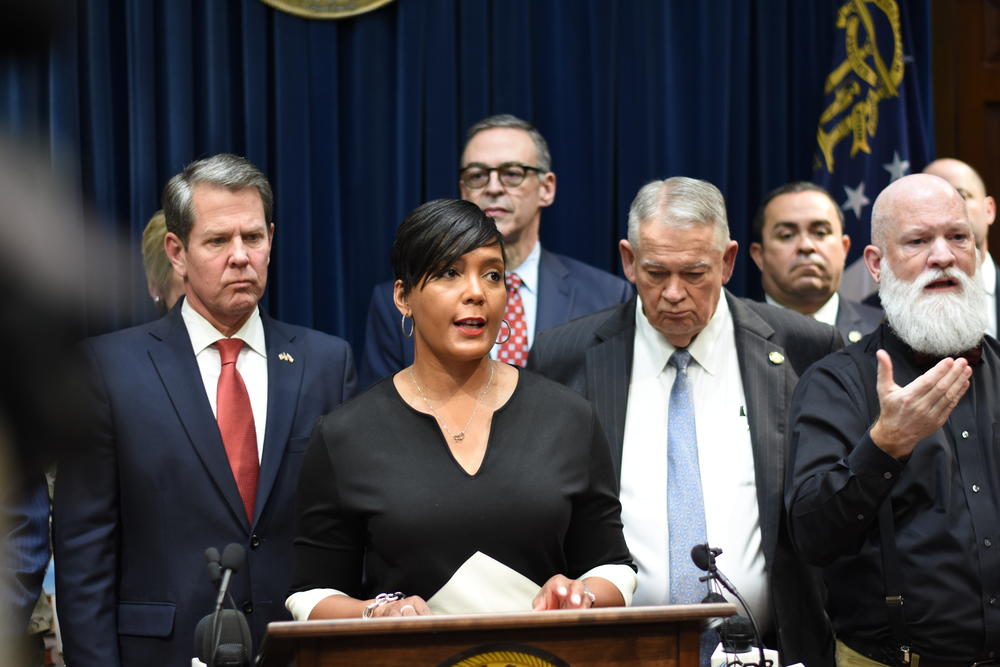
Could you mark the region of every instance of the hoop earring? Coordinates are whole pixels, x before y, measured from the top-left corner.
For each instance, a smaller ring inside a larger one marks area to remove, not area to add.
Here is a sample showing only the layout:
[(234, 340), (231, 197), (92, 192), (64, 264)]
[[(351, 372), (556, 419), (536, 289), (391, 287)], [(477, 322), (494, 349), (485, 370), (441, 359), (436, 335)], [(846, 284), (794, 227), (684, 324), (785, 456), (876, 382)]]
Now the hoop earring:
[(496, 343), (498, 345), (502, 345), (506, 343), (510, 338), (512, 334), (512, 327), (509, 322), (505, 319), (503, 319), (501, 325), (501, 330), (504, 324), (508, 329), (507, 336), (501, 340), (497, 340)]
[(404, 313), (401, 319), (401, 330), (404, 336), (408, 338), (412, 338), (414, 329), (414, 325), (411, 317), (411, 326), (408, 333), (405, 327), (405, 324), (407, 317)]

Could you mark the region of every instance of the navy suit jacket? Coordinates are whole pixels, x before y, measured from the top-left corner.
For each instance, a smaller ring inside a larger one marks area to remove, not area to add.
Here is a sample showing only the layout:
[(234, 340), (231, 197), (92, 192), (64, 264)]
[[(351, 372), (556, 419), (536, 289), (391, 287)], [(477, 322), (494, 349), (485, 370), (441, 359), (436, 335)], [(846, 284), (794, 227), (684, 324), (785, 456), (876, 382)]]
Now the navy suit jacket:
[(269, 621), (289, 619), (283, 604), (289, 589), (294, 528), (294, 500), (301, 461), (316, 420), (355, 393), (356, 377), (349, 345), (338, 338), (279, 322), (261, 313), (266, 340), (268, 379), (266, 428), (253, 521), (248, 522), (206, 393), (179, 305), (158, 321), (85, 341), (84, 350), (92, 365), (92, 411), (76, 452), (59, 463), (54, 504), (54, 528), (58, 610), (67, 663), (76, 667), (130, 665), (190, 666), (196, 622), (214, 608), (215, 591), (207, 572), (204, 549), (236, 542), (246, 547), (247, 561), (232, 579), (231, 592), (236, 605), (247, 614), (256, 652)]
[(45, 475), (40, 472), (34, 472), (20, 480), (6, 480), (0, 489), (0, 518), (5, 532), (0, 538), (3, 569), (0, 573), (0, 597), (4, 608), (0, 610), (0, 631), (14, 637), (25, 634), (34, 609), (41, 595), (43, 579), (49, 562), (49, 517), (50, 509), (48, 487)]
[[(835, 329), (793, 311), (733, 296), (725, 293), (731, 312), (740, 371), (744, 387), (754, 460), (763, 552), (769, 577), (771, 600), (784, 665), (800, 661), (810, 666), (833, 665), (833, 634), (823, 609), (822, 590), (818, 571), (805, 565), (793, 551), (784, 516), (783, 492), (787, 451), (787, 431), (789, 404), (797, 379), (809, 365), (843, 345)], [(539, 336), (530, 353), (528, 368), (566, 385), (590, 399), (611, 445), (613, 463), (620, 478), (626, 413), (633, 359), (637, 299), (550, 330)]]
[[(543, 247), (539, 259), (538, 298), (534, 340), (540, 332), (615, 304), (625, 303), (635, 292), (627, 281), (568, 257), (547, 251)], [(393, 301), (393, 280), (375, 286), (371, 299), (366, 326), (366, 340), (361, 362), (360, 380), (363, 387), (370, 386), (383, 377), (393, 374), (411, 364), (413, 360), (413, 340), (403, 335), (400, 322), (401, 317)]]

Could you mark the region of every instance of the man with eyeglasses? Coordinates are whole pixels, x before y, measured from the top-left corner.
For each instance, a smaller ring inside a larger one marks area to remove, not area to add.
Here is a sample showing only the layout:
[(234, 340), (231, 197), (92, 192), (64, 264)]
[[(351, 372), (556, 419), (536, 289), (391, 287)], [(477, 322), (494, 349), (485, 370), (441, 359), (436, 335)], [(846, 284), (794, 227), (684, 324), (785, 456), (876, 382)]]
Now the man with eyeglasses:
[[(469, 128), (459, 173), (461, 198), (476, 204), (494, 219), (504, 238), (507, 261), (508, 300), (505, 317), (509, 325), (501, 328), (501, 342), (492, 351), (493, 358), (524, 367), (529, 349), (537, 333), (607, 307), (628, 301), (632, 295), (632, 288), (627, 281), (573, 259), (544, 250), (539, 243), (539, 229), (542, 209), (552, 204), (556, 193), (556, 176), (551, 169), (551, 158), (546, 141), (532, 124), (507, 113), (486, 118)], [(375, 286), (368, 314), (365, 345), (361, 366), (361, 383), (366, 387), (412, 363), (413, 345), (407, 334), (411, 331), (392, 302), (392, 281)]]

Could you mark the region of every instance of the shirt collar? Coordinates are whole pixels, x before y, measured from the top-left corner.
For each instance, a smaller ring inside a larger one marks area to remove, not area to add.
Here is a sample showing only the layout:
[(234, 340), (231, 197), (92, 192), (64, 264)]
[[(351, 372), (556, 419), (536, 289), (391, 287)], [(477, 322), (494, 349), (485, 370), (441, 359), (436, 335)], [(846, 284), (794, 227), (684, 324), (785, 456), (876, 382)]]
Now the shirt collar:
[[(181, 313), (191, 341), (194, 352), (196, 356), (219, 340), (225, 337), (205, 318), (190, 305), (187, 299), (183, 300)], [(255, 308), (249, 318), (231, 337), (243, 340), (246, 346), (261, 356), (266, 358), (265, 340), (263, 327), (258, 307)]]
[(996, 291), (996, 266), (992, 257), (988, 252), (978, 268), (981, 281), (988, 295), (993, 296)]
[[(812, 318), (822, 323), (832, 326), (836, 326), (836, 322), (839, 309), (839, 294), (834, 292), (827, 302), (811, 315)], [(765, 293), (765, 300), (768, 304), (784, 308), (788, 308), (786, 306)]]
[[(733, 325), (724, 288), (720, 288), (720, 296), (715, 312), (707, 325), (692, 341), (687, 348), (695, 362), (711, 375), (717, 374), (721, 369), (723, 357), (717, 343), (725, 329)], [(643, 313), (641, 295), (637, 298), (636, 317), (636, 345), (642, 347), (646, 356), (651, 362), (651, 367), (657, 369), (657, 374), (664, 372), (668, 362), (676, 347), (667, 340), (665, 336), (653, 327)]]
[(522, 284), (521, 289), (525, 289), (533, 294), (537, 292), (538, 286), (538, 280), (539, 264), (541, 249), (540, 243), (535, 243), (534, 247), (531, 251), (524, 259), (519, 266), (509, 270), (508, 273), (516, 273), (521, 278)]

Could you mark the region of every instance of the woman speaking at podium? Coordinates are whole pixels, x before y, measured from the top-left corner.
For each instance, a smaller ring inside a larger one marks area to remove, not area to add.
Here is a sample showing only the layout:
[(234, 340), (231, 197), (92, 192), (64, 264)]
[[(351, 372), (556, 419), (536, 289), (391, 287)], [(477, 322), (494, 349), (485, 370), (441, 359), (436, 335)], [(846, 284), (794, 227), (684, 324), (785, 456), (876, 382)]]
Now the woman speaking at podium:
[(414, 339), (414, 363), (319, 421), (303, 462), (298, 501), (293, 591), (286, 604), (296, 620), (536, 610), (629, 604), (636, 576), (624, 540), (609, 448), (590, 404), (571, 390), (536, 375), (490, 359), (491, 347), (511, 332), (503, 320), (506, 302), (503, 243), (494, 221), (473, 204), (458, 200), (436, 200), (419, 206), (400, 224), (390, 257), (396, 278), (394, 296), (404, 332)]

